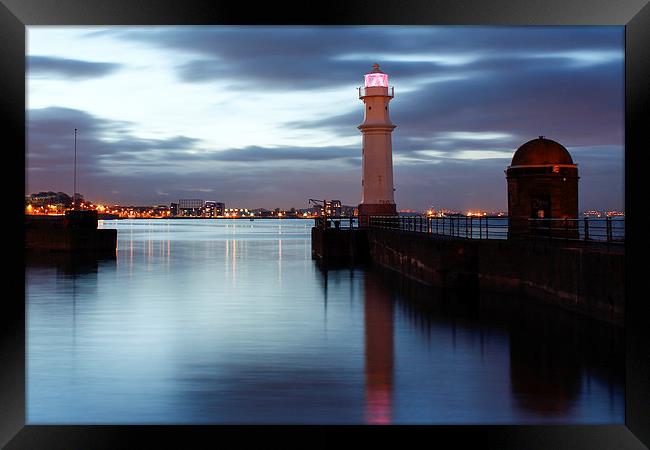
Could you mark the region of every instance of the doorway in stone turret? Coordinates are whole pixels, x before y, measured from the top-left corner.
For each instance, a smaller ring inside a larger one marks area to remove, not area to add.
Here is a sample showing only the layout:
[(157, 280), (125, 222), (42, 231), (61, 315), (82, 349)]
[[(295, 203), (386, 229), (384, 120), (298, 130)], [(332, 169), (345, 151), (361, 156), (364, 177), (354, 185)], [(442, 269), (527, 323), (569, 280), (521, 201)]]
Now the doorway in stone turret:
[(531, 218), (536, 219), (547, 219), (551, 218), (551, 211), (550, 198), (547, 196), (540, 196), (531, 198)]
[(551, 202), (549, 196), (533, 196), (531, 199), (531, 214), (530, 218), (532, 219), (531, 230), (535, 235), (542, 236), (550, 236), (551, 221), (543, 219), (551, 219)]

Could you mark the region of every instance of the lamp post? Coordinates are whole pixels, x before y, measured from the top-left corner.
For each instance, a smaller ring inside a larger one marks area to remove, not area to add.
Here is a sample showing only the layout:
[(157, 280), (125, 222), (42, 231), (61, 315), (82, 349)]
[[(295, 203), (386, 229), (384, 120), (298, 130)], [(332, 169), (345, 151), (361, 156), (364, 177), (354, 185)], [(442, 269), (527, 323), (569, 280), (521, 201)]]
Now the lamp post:
[(73, 188), (72, 205), (72, 209), (75, 210), (76, 208), (76, 169), (77, 151), (76, 147), (77, 137), (77, 131), (78, 131), (75, 127), (74, 132), (74, 159), (73, 180)]

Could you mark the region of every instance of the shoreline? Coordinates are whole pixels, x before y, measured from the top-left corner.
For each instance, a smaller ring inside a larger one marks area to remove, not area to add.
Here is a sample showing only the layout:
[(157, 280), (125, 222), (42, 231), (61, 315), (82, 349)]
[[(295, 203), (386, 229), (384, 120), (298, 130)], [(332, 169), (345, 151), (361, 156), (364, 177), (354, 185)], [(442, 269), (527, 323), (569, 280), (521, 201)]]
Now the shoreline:
[(196, 220), (257, 220), (265, 219), (280, 220), (313, 220), (315, 217), (281, 217), (283, 218), (275, 217), (217, 217), (212, 218), (208, 217), (152, 217), (148, 218), (142, 217), (126, 217), (104, 218), (99, 217), (99, 220), (163, 220), (167, 219), (172, 220), (185, 220), (189, 219)]

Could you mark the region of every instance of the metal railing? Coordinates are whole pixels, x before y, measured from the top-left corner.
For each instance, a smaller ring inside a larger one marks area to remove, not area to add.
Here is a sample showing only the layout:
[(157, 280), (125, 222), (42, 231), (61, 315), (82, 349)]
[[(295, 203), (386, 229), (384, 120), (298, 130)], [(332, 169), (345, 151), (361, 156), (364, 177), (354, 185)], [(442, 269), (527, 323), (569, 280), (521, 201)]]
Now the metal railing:
[[(402, 216), (370, 216), (369, 221), (369, 228), (386, 229), (471, 239), (507, 239), (509, 235), (509, 217), (472, 217), (468, 216), (448, 217)], [(519, 237), (532, 239), (553, 241), (557, 240), (620, 244), (625, 243), (625, 221), (623, 217), (609, 218), (555, 219), (528, 219), (528, 230), (522, 232)]]
[(579, 219), (529, 219), (529, 223), (530, 235), (537, 239), (547, 239), (556, 240), (560, 239), (569, 240), (578, 240), (592, 242), (621, 243), (625, 243), (625, 219), (621, 217), (591, 218), (586, 217)]
[(473, 239), (508, 239), (508, 219), (504, 217), (472, 217), (468, 216), (448, 217), (404, 216), (371, 216), (369, 220), (369, 227), (379, 229), (389, 229), (455, 237)]
[(315, 227), (323, 229), (329, 228), (338, 229), (349, 229), (358, 228), (358, 218), (350, 216), (325, 216), (321, 217), (315, 217)]
[(386, 95), (394, 98), (394, 86), (385, 87), (379, 86), (371, 86), (369, 87), (358, 87), (359, 98), (364, 97), (370, 95), (379, 95), (380, 89), (386, 89), (386, 94), (380, 94), (382, 95)]

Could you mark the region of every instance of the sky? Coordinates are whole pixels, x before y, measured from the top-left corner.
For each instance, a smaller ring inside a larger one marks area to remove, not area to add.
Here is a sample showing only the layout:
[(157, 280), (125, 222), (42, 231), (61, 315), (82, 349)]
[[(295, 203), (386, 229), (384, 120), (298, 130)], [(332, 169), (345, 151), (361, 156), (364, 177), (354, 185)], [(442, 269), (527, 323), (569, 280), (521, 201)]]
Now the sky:
[(624, 209), (624, 26), (543, 27), (443, 26), (312, 26), (308, 27), (214, 26), (79, 27), (29, 26), (27, 30), (26, 80), (27, 103), (26, 194), (47, 190), (73, 192), (74, 131), (77, 127), (77, 191), (96, 203), (131, 205), (169, 204), (185, 197), (225, 202), (227, 207), (308, 208), (308, 198), (340, 199), (345, 205), (357, 205), (361, 198), (361, 133), (356, 127), (363, 121), (363, 105), (356, 92), (374, 63), (379, 63), (396, 92), (391, 104), (394, 175), (397, 209), (433, 208), (507, 210), (506, 170), (517, 147), (541, 135), (565, 145), (579, 167), (579, 209)]

